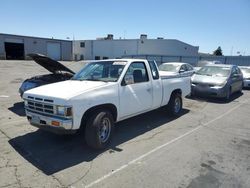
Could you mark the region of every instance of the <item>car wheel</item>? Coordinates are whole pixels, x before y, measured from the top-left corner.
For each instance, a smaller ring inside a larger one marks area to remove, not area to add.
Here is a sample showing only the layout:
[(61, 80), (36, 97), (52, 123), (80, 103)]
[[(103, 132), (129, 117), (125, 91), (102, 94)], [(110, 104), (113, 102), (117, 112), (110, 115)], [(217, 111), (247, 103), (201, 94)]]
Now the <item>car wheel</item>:
[(229, 87), (226, 94), (225, 98), (224, 98), (227, 103), (230, 99), (231, 97), (231, 87)]
[(243, 81), (239, 90), (239, 93), (242, 93), (243, 87)]
[(96, 111), (87, 121), (86, 127), (85, 130), (85, 139), (88, 146), (95, 149), (102, 149), (106, 147), (107, 147), (111, 140), (113, 134), (114, 120), (112, 114), (108, 111), (103, 110), (99, 111)]
[(173, 93), (171, 96), (168, 106), (168, 111), (172, 116), (176, 116), (180, 115), (180, 114), (182, 110), (182, 101), (181, 94), (177, 93)]

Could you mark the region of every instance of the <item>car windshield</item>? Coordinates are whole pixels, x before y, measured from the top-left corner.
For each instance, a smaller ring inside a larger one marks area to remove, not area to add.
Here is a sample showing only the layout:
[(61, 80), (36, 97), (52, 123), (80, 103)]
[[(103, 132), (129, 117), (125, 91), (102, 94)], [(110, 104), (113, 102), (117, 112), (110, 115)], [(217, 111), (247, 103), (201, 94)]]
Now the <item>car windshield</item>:
[(119, 78), (120, 74), (121, 74), (123, 69), (127, 62), (125, 61), (100, 61), (96, 62), (93, 62), (88, 64), (81, 70), (77, 73), (76, 73), (72, 79), (73, 80), (81, 80), (79, 81), (86, 80), (97, 81), (112, 82), (116, 82)]
[(241, 68), (241, 71), (246, 74), (247, 72), (249, 75), (250, 71), (250, 68)]
[(212, 76), (227, 77), (230, 73), (230, 67), (226, 67), (212, 66), (206, 66), (204, 67), (203, 67), (196, 72), (195, 74), (202, 75)]
[(180, 65), (172, 64), (168, 63), (164, 63), (166, 64), (162, 64), (159, 66), (159, 70), (162, 71), (177, 72), (179, 71)]

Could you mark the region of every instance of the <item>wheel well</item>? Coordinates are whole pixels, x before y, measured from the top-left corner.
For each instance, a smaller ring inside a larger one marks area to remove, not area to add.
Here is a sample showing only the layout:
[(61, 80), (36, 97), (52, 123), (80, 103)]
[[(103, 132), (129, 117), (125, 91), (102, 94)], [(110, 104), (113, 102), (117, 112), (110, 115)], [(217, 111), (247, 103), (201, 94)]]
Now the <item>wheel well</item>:
[(175, 89), (174, 92), (173, 90), (171, 95), (175, 94), (176, 93), (180, 94), (181, 96), (182, 94), (182, 90), (180, 89)]
[(114, 122), (116, 122), (117, 116), (117, 109), (115, 105), (111, 104), (101, 104), (103, 105), (99, 105), (92, 107), (86, 111), (83, 115), (81, 122), (81, 129), (83, 129), (85, 127), (86, 123), (86, 122), (88, 118), (94, 111), (101, 110), (109, 110), (113, 116), (114, 120)]

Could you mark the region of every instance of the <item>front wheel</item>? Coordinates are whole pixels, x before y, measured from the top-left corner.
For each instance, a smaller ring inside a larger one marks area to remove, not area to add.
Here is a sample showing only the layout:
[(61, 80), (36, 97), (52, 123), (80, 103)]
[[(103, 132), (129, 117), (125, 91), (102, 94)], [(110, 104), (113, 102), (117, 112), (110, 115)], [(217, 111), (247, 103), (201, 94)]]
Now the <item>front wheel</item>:
[(238, 92), (241, 94), (244, 86), (244, 83), (242, 82), (241, 86)]
[(229, 87), (226, 93), (226, 95), (224, 99), (226, 102), (229, 102), (231, 97), (231, 87)]
[(182, 110), (182, 101), (181, 94), (177, 93), (173, 93), (171, 96), (168, 106), (168, 111), (172, 116), (176, 116), (180, 115), (180, 114)]
[(112, 114), (108, 111), (102, 110), (104, 111), (96, 111), (87, 121), (85, 132), (85, 138), (87, 145), (95, 149), (102, 149), (106, 147), (107, 147), (111, 140), (113, 134), (114, 120)]

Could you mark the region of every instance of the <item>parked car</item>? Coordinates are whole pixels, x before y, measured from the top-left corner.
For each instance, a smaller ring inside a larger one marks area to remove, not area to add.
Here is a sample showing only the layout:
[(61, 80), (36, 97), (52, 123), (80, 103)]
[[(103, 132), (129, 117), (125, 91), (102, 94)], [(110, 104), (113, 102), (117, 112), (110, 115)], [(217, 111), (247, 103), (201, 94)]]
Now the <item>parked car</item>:
[(175, 76), (189, 76), (191, 77), (195, 71), (194, 72), (194, 67), (193, 69), (192, 65), (191, 65), (187, 63), (175, 62), (167, 62), (169, 63), (164, 63), (159, 66), (159, 72), (160, 76), (164, 77)]
[(114, 123), (167, 105), (169, 114), (176, 116), (180, 115), (182, 108), (182, 98), (190, 94), (191, 90), (191, 84), (190, 77), (175, 77), (166, 79), (160, 78), (157, 66), (155, 62), (141, 59), (108, 59), (89, 63), (70, 80), (46, 85), (26, 91), (23, 96), (27, 118), (32, 125), (52, 132), (65, 134), (74, 133), (78, 130), (84, 130), (86, 143), (91, 147), (99, 149), (106, 147), (109, 143), (113, 134), (113, 129)]
[[(22, 97), (24, 92), (30, 89), (44, 85), (48, 84), (62, 81), (71, 79), (75, 72), (57, 61), (54, 60), (41, 54), (28, 54), (28, 56), (38, 64), (46, 69), (50, 72), (50, 74), (40, 75), (27, 79), (22, 83), (19, 89), (20, 96)], [(81, 66), (81, 69), (83, 65), (79, 65), (79, 63), (74, 63), (75, 65), (73, 66), (78, 66), (79, 71)]]
[(250, 67), (248, 66), (240, 66), (239, 69), (240, 67), (242, 74), (243, 72), (243, 78), (244, 86), (245, 88), (249, 88), (250, 86)]
[(191, 79), (192, 83), (191, 89), (191, 93), (192, 95), (199, 94), (203, 96), (209, 96), (223, 98), (227, 100), (229, 100), (232, 93), (236, 92), (240, 92), (242, 91), (243, 83), (243, 76), (238, 66), (232, 65), (219, 64), (216, 64), (212, 65), (208, 65), (203, 67), (194, 74)]

